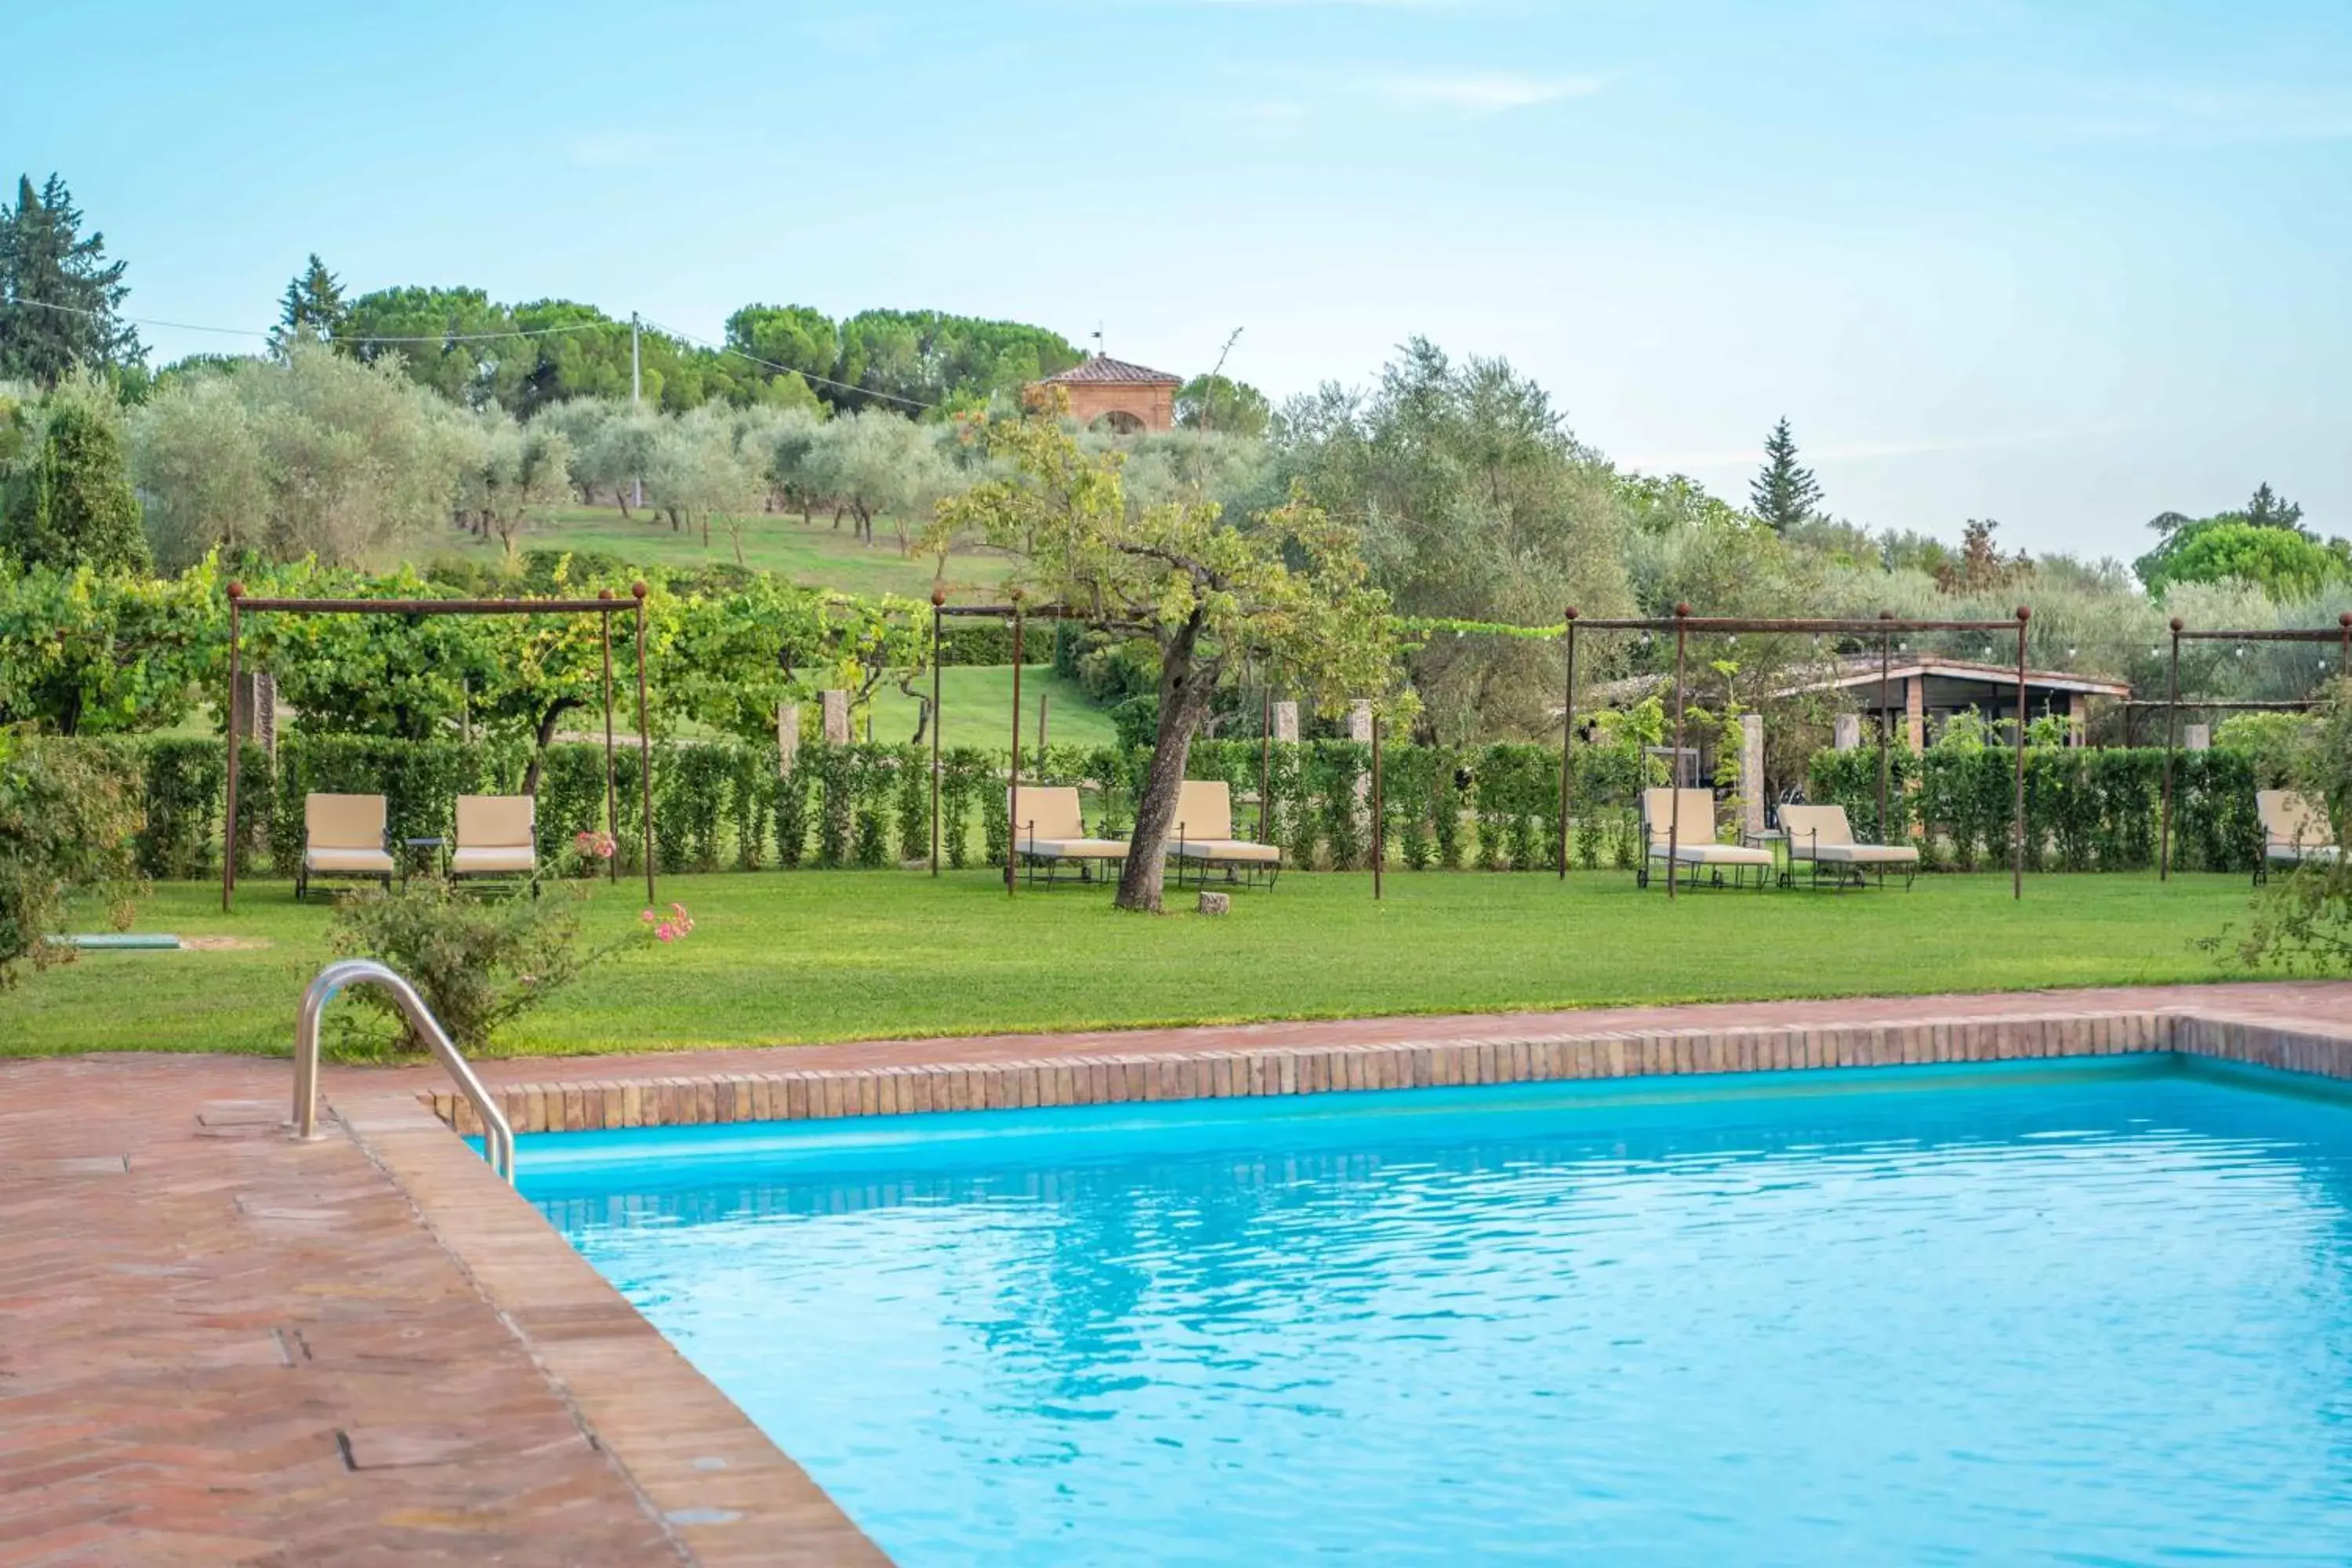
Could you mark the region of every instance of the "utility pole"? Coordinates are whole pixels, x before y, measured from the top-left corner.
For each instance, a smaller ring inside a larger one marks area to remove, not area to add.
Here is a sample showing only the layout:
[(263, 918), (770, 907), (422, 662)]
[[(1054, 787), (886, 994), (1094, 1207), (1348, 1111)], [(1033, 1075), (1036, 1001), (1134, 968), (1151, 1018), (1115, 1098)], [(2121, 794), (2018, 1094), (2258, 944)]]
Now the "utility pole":
[(1223, 367), (1233, 347), (1242, 334), (1243, 329), (1237, 326), (1227, 338), (1208, 379), (1202, 402), (1200, 427), (1204, 432), (1212, 428), (1212, 415), (1214, 395), (1221, 378)]
[[(635, 411), (641, 402), (641, 354), (640, 344), (641, 328), (638, 313), (632, 311), (632, 406)], [(642, 476), (633, 477), (633, 507), (643, 509)]]

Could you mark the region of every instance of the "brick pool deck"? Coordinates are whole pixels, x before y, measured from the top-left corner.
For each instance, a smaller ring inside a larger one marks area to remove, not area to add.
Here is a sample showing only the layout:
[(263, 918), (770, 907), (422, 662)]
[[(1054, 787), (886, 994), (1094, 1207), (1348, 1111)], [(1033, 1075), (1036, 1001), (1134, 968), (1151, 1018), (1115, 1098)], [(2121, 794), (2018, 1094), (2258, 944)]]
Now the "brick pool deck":
[[(420, 1097), (447, 1086), (425, 1069), (331, 1069), (327, 1137), (296, 1144), (281, 1131), (290, 1072), (282, 1059), (124, 1056), (0, 1063), (0, 1562), (15, 1568), (136, 1564), (873, 1563), (880, 1556), (813, 1485), (437, 1121)], [(1022, 1101), (1021, 1091), (1085, 1100), (1380, 1086), (2179, 1047), (2352, 1078), (2352, 982), (1761, 1004), (940, 1040), (485, 1064), (494, 1089), (553, 1126), (752, 1114), (845, 1114)]]

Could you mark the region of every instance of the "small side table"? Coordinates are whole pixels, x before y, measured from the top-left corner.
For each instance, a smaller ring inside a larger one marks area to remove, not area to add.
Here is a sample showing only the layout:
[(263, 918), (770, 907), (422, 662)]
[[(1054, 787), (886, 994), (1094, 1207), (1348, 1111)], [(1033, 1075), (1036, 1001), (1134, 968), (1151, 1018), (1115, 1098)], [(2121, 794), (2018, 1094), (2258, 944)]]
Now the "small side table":
[(447, 838), (436, 836), (405, 837), (402, 841), (405, 852), (402, 866), (403, 884), (404, 888), (420, 851), (432, 850), (436, 876), (444, 872), (444, 853), (447, 847)]
[(1774, 854), (1778, 869), (1775, 879), (1783, 887), (1790, 885), (1792, 870), (1787, 851), (1788, 832), (1781, 828), (1769, 828), (1756, 832), (1742, 831), (1740, 837), (1742, 847), (1764, 847)]

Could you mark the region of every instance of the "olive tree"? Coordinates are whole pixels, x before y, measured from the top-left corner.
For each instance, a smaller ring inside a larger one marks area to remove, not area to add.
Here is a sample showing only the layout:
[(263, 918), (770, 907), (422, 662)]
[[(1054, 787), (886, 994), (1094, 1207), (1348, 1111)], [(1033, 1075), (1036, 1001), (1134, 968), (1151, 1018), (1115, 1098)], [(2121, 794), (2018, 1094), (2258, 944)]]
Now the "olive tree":
[(1120, 908), (1156, 911), (1161, 908), (1164, 853), (1191, 749), (1220, 686), (1238, 679), (1245, 659), (1275, 662), (1332, 714), (1355, 697), (1386, 701), (1399, 658), (1387, 594), (1370, 585), (1355, 533), (1299, 496), (1234, 524), (1213, 501), (1172, 502), (1130, 508), (1124, 496), (1119, 453), (1086, 451), (1061, 422), (1062, 407), (1048, 405), (1012, 420), (972, 419), (964, 429), (1008, 462), (1009, 471), (940, 502), (928, 546), (942, 552), (960, 531), (982, 537), (1018, 561), (1011, 586), (1040, 604), (1056, 605), (1102, 629), (1153, 641), (1160, 658), (1157, 730), (1117, 902)]

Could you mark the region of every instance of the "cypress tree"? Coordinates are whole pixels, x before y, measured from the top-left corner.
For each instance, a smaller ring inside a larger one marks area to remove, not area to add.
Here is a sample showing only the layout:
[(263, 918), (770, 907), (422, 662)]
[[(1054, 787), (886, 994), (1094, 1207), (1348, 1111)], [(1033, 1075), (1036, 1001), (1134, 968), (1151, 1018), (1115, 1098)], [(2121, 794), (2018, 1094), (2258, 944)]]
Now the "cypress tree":
[(1751, 511), (1777, 532), (1781, 532), (1817, 511), (1823, 494), (1811, 471), (1799, 465), (1797, 447), (1787, 418), (1783, 416), (1768, 437), (1765, 447), (1766, 462), (1751, 487)]
[(17, 464), (0, 510), (0, 545), (25, 564), (70, 568), (82, 565), (107, 572), (145, 572), (152, 564), (129, 471), (119, 412), (103, 385), (86, 376), (75, 378), (50, 397), (41, 414), (38, 445)]

